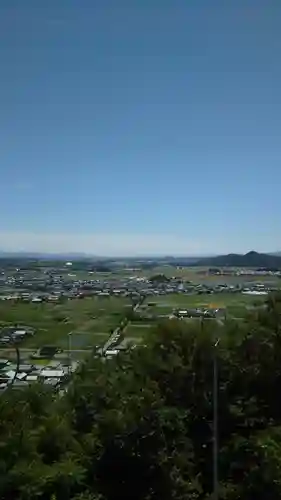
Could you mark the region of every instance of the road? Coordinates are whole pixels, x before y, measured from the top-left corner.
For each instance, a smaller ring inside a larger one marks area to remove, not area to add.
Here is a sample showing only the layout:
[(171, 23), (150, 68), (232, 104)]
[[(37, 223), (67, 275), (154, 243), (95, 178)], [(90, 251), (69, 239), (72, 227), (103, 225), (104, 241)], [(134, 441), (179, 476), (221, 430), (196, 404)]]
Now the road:
[[(103, 353), (104, 352), (108, 349), (109, 349), (112, 344), (117, 340), (119, 333), (121, 333), (126, 330), (126, 329), (129, 325), (131, 323), (130, 321), (122, 328), (119, 326), (115, 329), (110, 337), (106, 342), (102, 348)], [(133, 312), (136, 312), (139, 307), (141, 304), (141, 302), (138, 302), (133, 308)]]
[[(120, 326), (117, 326), (110, 337), (105, 343), (102, 348), (103, 353), (104, 352), (117, 340), (118, 336), (118, 334), (125, 330), (130, 323), (129, 321), (128, 323), (122, 330)], [(69, 332), (68, 336), (69, 342), (69, 349), (65, 351), (70, 355), (72, 354), (70, 353), (88, 353), (90, 349), (72, 349), (71, 346), (71, 337), (74, 332)], [(20, 348), (20, 353), (21, 353), (26, 356), (24, 357), (30, 356), (34, 353), (35, 349), (26, 348), (22, 347), (24, 348)], [(1, 348), (1, 353), (8, 355), (9, 354), (14, 353), (14, 349), (9, 347), (5, 348)], [(139, 302), (134, 307), (132, 312), (136, 312), (141, 303)]]

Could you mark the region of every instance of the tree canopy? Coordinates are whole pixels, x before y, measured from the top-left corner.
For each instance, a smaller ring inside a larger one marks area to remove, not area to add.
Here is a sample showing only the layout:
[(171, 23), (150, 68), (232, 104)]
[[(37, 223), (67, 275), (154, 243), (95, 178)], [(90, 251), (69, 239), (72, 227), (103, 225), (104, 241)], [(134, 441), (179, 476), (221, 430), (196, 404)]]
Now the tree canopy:
[(156, 274), (150, 277), (150, 281), (154, 283), (165, 283), (170, 281), (170, 279), (164, 274)]
[(160, 324), (149, 332), (144, 347), (125, 352), (108, 361), (91, 357), (79, 369), (62, 398), (43, 386), (35, 385), (24, 391), (8, 390), (0, 396), (0, 499), (19, 500), (107, 500), (133, 499), (156, 500), (211, 499), (213, 490), (213, 375), (215, 361), (218, 371), (218, 466), (219, 498), (226, 500), (276, 500), (281, 498), (281, 404), (279, 398), (279, 388), (281, 384), (281, 296), (277, 294), (269, 297), (264, 307), (251, 311), (243, 321), (236, 322), (228, 320), (218, 327), (215, 321), (191, 322), (172, 320)]

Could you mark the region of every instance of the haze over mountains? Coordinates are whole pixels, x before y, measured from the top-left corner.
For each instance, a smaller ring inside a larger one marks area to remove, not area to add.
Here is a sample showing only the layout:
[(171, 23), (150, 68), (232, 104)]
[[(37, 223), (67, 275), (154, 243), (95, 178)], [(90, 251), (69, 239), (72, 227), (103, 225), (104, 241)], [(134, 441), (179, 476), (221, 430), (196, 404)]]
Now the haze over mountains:
[(200, 259), (193, 265), (198, 266), (230, 267), (250, 267), (281, 268), (281, 254), (268, 254), (260, 253), (253, 251), (251, 251), (246, 254), (232, 254), (224, 255), (208, 258)]
[(281, 268), (281, 252), (271, 253), (260, 253), (253, 251), (243, 254), (239, 254), (231, 253), (226, 255), (210, 256), (203, 257), (195, 256), (175, 257), (171, 256), (161, 257), (154, 256), (148, 257), (137, 257), (127, 256), (115, 258), (104, 257), (83, 253), (54, 253), (10, 252), (0, 251), (0, 258), (12, 258), (43, 260), (103, 260), (117, 261), (121, 260), (136, 261), (147, 261), (152, 260), (179, 266), (226, 267), (250, 267)]

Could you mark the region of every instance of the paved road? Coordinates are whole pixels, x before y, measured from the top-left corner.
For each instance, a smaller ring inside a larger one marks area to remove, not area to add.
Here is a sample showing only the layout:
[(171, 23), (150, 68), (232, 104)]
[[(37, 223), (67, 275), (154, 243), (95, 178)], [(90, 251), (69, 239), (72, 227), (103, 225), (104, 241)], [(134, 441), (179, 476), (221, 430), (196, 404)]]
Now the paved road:
[[(102, 348), (102, 351), (105, 352), (116, 340), (119, 333), (126, 330), (127, 326), (128, 327), (130, 323), (129, 321), (126, 326), (123, 329), (119, 326), (115, 329), (110, 337), (106, 342)], [(138, 303), (134, 306), (133, 311), (134, 312), (136, 312), (139, 307), (141, 304), (142, 303)]]
[[(120, 326), (117, 326), (110, 337), (105, 343), (102, 348), (103, 352), (105, 351), (116, 341), (118, 334), (121, 330)], [(70, 331), (68, 335), (69, 343), (69, 350), (67, 349), (64, 350), (70, 354), (73, 353), (81, 353), (85, 352), (85, 353), (89, 352), (89, 349), (72, 349), (71, 343), (72, 341), (72, 335), (75, 335), (75, 332)], [(27, 355), (27, 354), (31, 355), (34, 353), (35, 349), (25, 348), (20, 348), (20, 352)], [(10, 353), (14, 352), (14, 348), (4, 348), (0, 350), (0, 352), (5, 353)], [(137, 310), (140, 305), (140, 303), (138, 303), (134, 306), (133, 310), (134, 312), (137, 311)], [(128, 323), (125, 328), (127, 327), (129, 323)]]

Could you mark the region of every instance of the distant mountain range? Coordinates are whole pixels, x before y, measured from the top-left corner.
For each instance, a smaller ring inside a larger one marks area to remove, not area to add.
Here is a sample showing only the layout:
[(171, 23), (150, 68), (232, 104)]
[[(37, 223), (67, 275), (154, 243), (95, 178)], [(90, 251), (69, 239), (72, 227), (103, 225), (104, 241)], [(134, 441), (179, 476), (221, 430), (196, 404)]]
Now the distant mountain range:
[(191, 265), (195, 266), (222, 267), (238, 267), (261, 268), (276, 268), (281, 269), (281, 254), (266, 254), (253, 251), (244, 254), (232, 254), (224, 255), (208, 258), (200, 259)]
[(111, 256), (112, 257), (99, 256), (91, 254), (75, 252), (71, 253), (58, 253), (22, 252), (15, 252), (1, 251), (0, 249), (0, 258), (18, 258), (50, 260), (69, 260), (86, 259), (105, 260), (114, 262), (117, 261), (128, 261), (137, 262), (148, 261), (155, 262), (153, 261), (164, 262), (169, 262), (173, 263), (178, 262), (182, 262), (186, 264), (194, 262), (200, 259), (204, 256), (180, 256), (182, 257), (154, 255), (148, 256)]
[(253, 251), (243, 254), (232, 254), (215, 256), (201, 257), (150, 257), (137, 258), (139, 257), (108, 258), (90, 255), (85, 253), (71, 253), (67, 254), (59, 253), (11, 252), (0, 251), (0, 259), (34, 260), (53, 261), (96, 261), (113, 263), (116, 262), (132, 262), (145, 264), (147, 262), (154, 266), (158, 264), (167, 264), (175, 266), (230, 267), (268, 268), (276, 268), (281, 269), (281, 252), (271, 253), (260, 253)]

